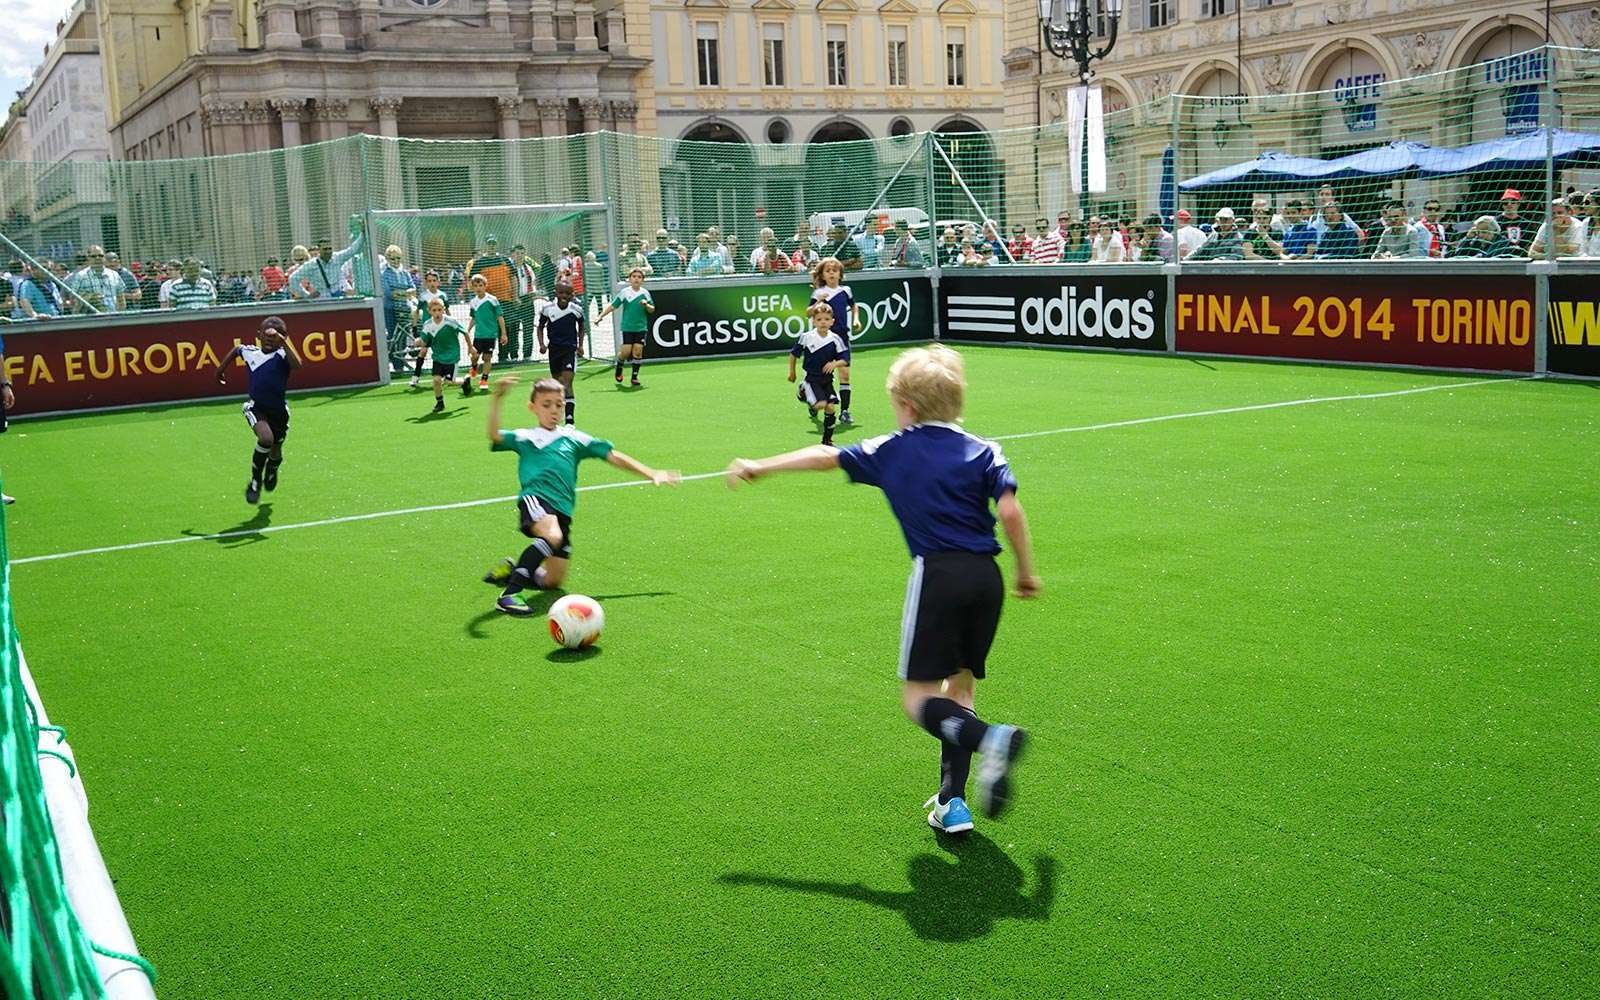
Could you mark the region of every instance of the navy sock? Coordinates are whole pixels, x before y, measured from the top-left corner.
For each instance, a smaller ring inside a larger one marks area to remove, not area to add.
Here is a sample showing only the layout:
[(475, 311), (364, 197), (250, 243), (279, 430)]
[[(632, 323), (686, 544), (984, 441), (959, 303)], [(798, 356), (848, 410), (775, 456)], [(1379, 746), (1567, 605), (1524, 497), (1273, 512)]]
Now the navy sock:
[(948, 743), (941, 743), (941, 784), (937, 802), (944, 804), (954, 798), (965, 798), (972, 757), (972, 752), (953, 746)]
[(565, 401), (565, 423), (570, 425), (574, 423), (575, 415), (575, 398), (569, 394)]
[(978, 750), (989, 727), (970, 711), (949, 698), (936, 697), (928, 699), (922, 706), (921, 726), (932, 735), (943, 742), (970, 753)]
[(844, 412), (848, 413), (850, 409), (852, 392), (850, 384), (841, 384), (840, 389), (841, 408)]
[(632, 364), (632, 374), (631, 376), (633, 380), (638, 380), (640, 372), (641, 363), (635, 360)]
[(254, 448), (252, 459), (252, 467), (251, 480), (260, 482), (271, 449), (267, 449), (258, 444)]
[(620, 377), (623, 372), (625, 362), (620, 357), (616, 362), (615, 369), (616, 375)]
[(829, 412), (824, 416), (822, 444), (831, 445), (836, 421), (836, 414)]
[(552, 554), (549, 544), (541, 538), (526, 547), (519, 558), (517, 565), (513, 570), (502, 596), (515, 594), (524, 589), (537, 589), (536, 575), (538, 567), (543, 560)]

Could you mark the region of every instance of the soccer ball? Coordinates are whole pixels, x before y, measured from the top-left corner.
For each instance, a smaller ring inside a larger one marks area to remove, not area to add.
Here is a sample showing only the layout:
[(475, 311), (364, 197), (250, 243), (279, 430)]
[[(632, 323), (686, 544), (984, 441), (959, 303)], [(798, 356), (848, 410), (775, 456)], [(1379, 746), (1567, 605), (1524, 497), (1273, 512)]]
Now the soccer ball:
[(556, 643), (571, 649), (585, 648), (593, 644), (599, 637), (604, 626), (604, 613), (599, 603), (590, 597), (570, 593), (556, 601), (549, 609), (548, 616), (550, 632)]

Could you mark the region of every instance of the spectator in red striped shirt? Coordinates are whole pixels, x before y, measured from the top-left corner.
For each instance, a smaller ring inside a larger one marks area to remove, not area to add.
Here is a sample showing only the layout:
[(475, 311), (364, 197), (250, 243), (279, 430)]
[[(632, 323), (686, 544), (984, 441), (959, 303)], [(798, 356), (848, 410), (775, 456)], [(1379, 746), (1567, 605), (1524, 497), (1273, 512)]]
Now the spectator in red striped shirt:
[(1025, 262), (1031, 259), (1032, 246), (1034, 241), (1028, 235), (1026, 225), (1019, 224), (1014, 227), (1013, 235), (1008, 245), (1013, 260), (1017, 262)]
[(1032, 262), (1038, 264), (1052, 264), (1059, 263), (1062, 257), (1067, 233), (1071, 221), (1069, 213), (1063, 212), (1058, 215), (1057, 228), (1047, 234), (1043, 234), (1033, 242), (1031, 257)]

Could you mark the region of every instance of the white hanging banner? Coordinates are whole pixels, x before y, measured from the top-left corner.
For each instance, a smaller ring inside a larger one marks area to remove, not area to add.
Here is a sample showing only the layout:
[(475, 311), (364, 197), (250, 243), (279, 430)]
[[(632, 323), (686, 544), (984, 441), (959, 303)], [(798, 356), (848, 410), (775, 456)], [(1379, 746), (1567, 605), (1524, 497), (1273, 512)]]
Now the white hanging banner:
[(1068, 161), (1071, 191), (1075, 194), (1083, 193), (1083, 154), (1087, 90), (1081, 87), (1073, 87), (1068, 90), (1068, 107), (1067, 126), (1069, 154)]
[(1102, 194), (1107, 191), (1107, 170), (1104, 129), (1103, 95), (1101, 87), (1095, 86), (1088, 89), (1087, 126), (1088, 188), (1091, 193)]
[(1067, 128), (1072, 192), (1081, 193), (1084, 188), (1084, 155), (1087, 150), (1088, 162), (1087, 188), (1090, 193), (1105, 193), (1107, 189), (1107, 171), (1104, 129), (1103, 94), (1101, 86), (1077, 87), (1069, 89)]

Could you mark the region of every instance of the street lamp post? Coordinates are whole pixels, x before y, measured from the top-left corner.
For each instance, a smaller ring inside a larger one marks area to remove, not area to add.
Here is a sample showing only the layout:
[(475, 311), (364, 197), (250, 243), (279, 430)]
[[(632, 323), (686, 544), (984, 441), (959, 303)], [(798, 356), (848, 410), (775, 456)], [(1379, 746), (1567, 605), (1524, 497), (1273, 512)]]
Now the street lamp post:
[[(1048, 51), (1059, 58), (1073, 60), (1077, 65), (1077, 73), (1084, 91), (1084, 108), (1087, 115), (1087, 91), (1092, 74), (1091, 63), (1105, 58), (1116, 44), (1120, 19), (1123, 9), (1123, 0), (1070, 0), (1039, 0), (1041, 29), (1044, 45)], [(1089, 197), (1088, 187), (1087, 122), (1085, 118), (1084, 154), (1080, 171), (1080, 214), (1087, 218)], [(1095, 12), (1090, 7), (1103, 5), (1107, 35), (1105, 45), (1093, 49)]]

